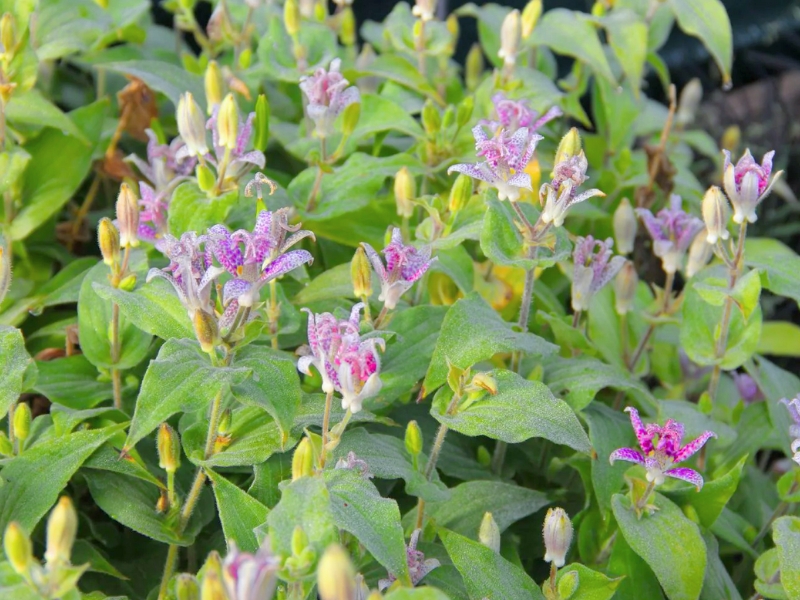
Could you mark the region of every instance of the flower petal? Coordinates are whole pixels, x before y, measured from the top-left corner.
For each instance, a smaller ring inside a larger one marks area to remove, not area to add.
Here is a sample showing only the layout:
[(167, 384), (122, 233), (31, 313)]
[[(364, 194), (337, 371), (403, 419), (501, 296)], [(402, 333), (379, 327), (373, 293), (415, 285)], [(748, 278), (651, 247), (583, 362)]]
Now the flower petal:
[(653, 447), (652, 442), (653, 434), (649, 432), (642, 422), (637, 409), (633, 407), (628, 407), (624, 410), (630, 414), (631, 423), (638, 442), (642, 450), (646, 455), (653, 451)]
[(308, 251), (302, 250), (295, 250), (282, 255), (266, 265), (260, 278), (262, 282), (269, 281), (285, 274), (307, 263), (309, 264), (313, 262), (313, 257)]
[(681, 467), (667, 470), (663, 473), (667, 476), (685, 481), (690, 483), (696, 487), (698, 491), (703, 487), (704, 481), (702, 476), (696, 471), (689, 468)]
[(674, 461), (677, 463), (682, 462), (686, 460), (696, 453), (699, 449), (703, 447), (708, 440), (712, 437), (717, 438), (717, 436), (714, 432), (706, 431), (696, 439), (682, 447), (674, 456)]
[(611, 453), (609, 457), (609, 461), (612, 465), (617, 460), (621, 460), (629, 462), (632, 462), (643, 465), (645, 464), (645, 457), (638, 451), (631, 448), (620, 448)]

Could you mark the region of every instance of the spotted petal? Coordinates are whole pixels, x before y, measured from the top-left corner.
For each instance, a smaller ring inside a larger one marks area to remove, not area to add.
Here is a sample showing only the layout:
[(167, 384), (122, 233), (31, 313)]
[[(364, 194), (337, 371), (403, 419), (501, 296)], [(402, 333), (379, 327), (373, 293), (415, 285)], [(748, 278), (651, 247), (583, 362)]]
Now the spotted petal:
[(696, 439), (682, 447), (674, 456), (674, 461), (677, 463), (685, 461), (702, 448), (708, 440), (712, 437), (716, 438), (717, 436), (714, 432), (706, 431)]
[(653, 435), (649, 432), (642, 422), (637, 409), (633, 407), (628, 407), (624, 410), (630, 414), (631, 423), (638, 442), (642, 450), (646, 455), (653, 451), (652, 439)]
[(696, 471), (689, 468), (681, 467), (667, 470), (663, 473), (667, 476), (685, 481), (695, 486), (698, 491), (703, 487), (704, 481), (702, 476)]
[(457, 164), (448, 168), (448, 175), (454, 172), (462, 173), (468, 176), (490, 184), (494, 184), (500, 179), (489, 167), (486, 163), (479, 163), (471, 164), (467, 163), (465, 164)]
[(260, 278), (261, 282), (266, 282), (281, 276), (293, 270), (306, 263), (311, 264), (313, 261), (313, 257), (308, 251), (302, 250), (295, 250), (282, 255), (266, 265)]
[(645, 465), (645, 457), (638, 451), (632, 448), (620, 448), (611, 453), (609, 457), (609, 461), (612, 465), (617, 460), (621, 460), (636, 463), (641, 465)]

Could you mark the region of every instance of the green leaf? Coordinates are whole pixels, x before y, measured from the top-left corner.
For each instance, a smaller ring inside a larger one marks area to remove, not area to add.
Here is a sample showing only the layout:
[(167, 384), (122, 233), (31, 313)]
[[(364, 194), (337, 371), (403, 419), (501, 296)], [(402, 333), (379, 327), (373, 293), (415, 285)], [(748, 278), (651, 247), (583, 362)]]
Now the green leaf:
[(780, 582), (788, 596), (789, 600), (800, 600), (800, 518), (789, 516), (784, 516), (775, 520), (772, 528), (774, 541), (778, 551), (780, 566)]
[(761, 354), (777, 356), (800, 357), (800, 326), (794, 323), (785, 321), (770, 321), (762, 324), (762, 333), (757, 346), (757, 353)]
[(396, 130), (416, 138), (421, 138), (425, 134), (418, 122), (402, 107), (395, 102), (385, 97), (372, 94), (362, 94), (361, 99), (361, 114), (356, 128), (351, 135), (351, 139), (358, 141), (369, 137), (379, 132), (390, 130)]
[(113, 566), (109, 561), (96, 547), (86, 540), (80, 539), (75, 541), (72, 549), (71, 562), (76, 565), (89, 564), (87, 571), (105, 574), (118, 579), (125, 580), (129, 579)]
[(366, 67), (355, 73), (346, 72), (345, 76), (352, 81), (363, 76), (378, 76), (402, 85), (429, 97), (442, 104), (442, 98), (417, 67), (404, 57), (397, 54), (381, 54)]
[(638, 97), (648, 50), (648, 25), (630, 10), (613, 10), (602, 22), (608, 33), (609, 43), (627, 78), (635, 96)]
[(127, 457), (122, 458), (118, 449), (109, 441), (92, 454), (83, 464), (83, 468), (110, 471), (119, 474), (140, 479), (153, 485), (158, 488), (166, 490), (166, 485), (149, 471), (134, 449)]
[(323, 472), (330, 498), (330, 512), (337, 527), (353, 534), (366, 549), (391, 573), (406, 583), (410, 583), (403, 528), (401, 524), (399, 508), (395, 500), (383, 498), (373, 484), (356, 469), (334, 469)]
[(655, 492), (650, 501), (659, 509), (652, 514), (638, 518), (628, 498), (619, 494), (612, 497), (612, 509), (622, 534), (633, 551), (643, 558), (655, 573), (669, 600), (698, 600), (702, 588), (707, 559), (705, 543), (696, 524), (686, 518), (679, 508), (669, 500)]
[(35, 313), (47, 307), (78, 302), (81, 283), (87, 271), (97, 263), (96, 257), (85, 257), (73, 261), (66, 265), (50, 279), (37, 289), (36, 294), (32, 299), (29, 310)]
[(451, 531), (440, 529), (439, 534), (448, 553), (463, 579), (471, 599), (506, 600), (537, 600), (545, 598), (536, 584), (520, 567), (508, 561), (496, 552), (481, 544)]
[(498, 353), (522, 350), (527, 354), (540, 355), (551, 354), (557, 350), (556, 346), (531, 333), (514, 331), (512, 325), (504, 321), (480, 296), (477, 292), (473, 292), (453, 304), (446, 314), (430, 365), (423, 384), (424, 391), (428, 393), (442, 385), (446, 381), (448, 361), (461, 368), (470, 367), (480, 361), (489, 359)]
[(353, 286), (349, 262), (325, 270), (303, 287), (292, 300), (293, 304), (301, 307), (318, 302), (328, 300), (353, 297)]
[(286, 556), (292, 555), (292, 546), (291, 542), (294, 530), (298, 526), (302, 528), (308, 538), (310, 546), (316, 551), (317, 556), (321, 556), (325, 549), (331, 544), (338, 541), (339, 536), (335, 521), (330, 508), (330, 495), (321, 477), (304, 477), (288, 483), (283, 489), (280, 502), (267, 516), (270, 538), (274, 551)]
[(210, 469), (206, 469), (206, 473), (213, 484), (213, 490), (217, 505), (217, 512), (219, 516), (228, 546), (233, 542), (244, 552), (255, 553), (260, 546), (254, 530), (265, 523), (269, 509), (243, 490), (223, 477)]
[(79, 140), (88, 146), (89, 142), (82, 132), (71, 119), (56, 106), (42, 95), (38, 90), (34, 88), (20, 94), (12, 94), (10, 100), (5, 108), (7, 121), (12, 125), (22, 124), (43, 127), (51, 127)]
[(579, 563), (573, 563), (565, 566), (558, 571), (557, 582), (568, 573), (572, 573), (577, 577), (578, 586), (574, 596), (570, 596), (576, 600), (609, 600), (614, 596), (617, 589), (624, 578), (622, 577), (614, 578), (610, 578), (604, 574), (589, 568)]
[(176, 108), (182, 93), (191, 92), (195, 100), (201, 107), (205, 105), (205, 96), (203, 84), (201, 78), (188, 72), (184, 69), (176, 65), (161, 61), (151, 60), (134, 60), (130, 61), (104, 64), (103, 69), (135, 77), (143, 81), (149, 87), (167, 96)]
[(463, 245), (459, 245), (449, 249), (436, 251), (437, 260), (432, 263), (430, 270), (433, 272), (440, 272), (448, 276), (462, 292), (467, 293), (473, 291), (474, 275), (474, 265), (473, 260), (469, 253)]
[(0, 591), (2, 592), (4, 600), (42, 600), (42, 596), (35, 592), (22, 576), (17, 574), (10, 563), (6, 562), (0, 562)]
[(722, 72), (723, 84), (727, 86), (730, 82), (733, 53), (733, 45), (731, 25), (725, 6), (720, 0), (667, 0), (679, 26), (684, 32), (701, 40), (712, 56)]
[(614, 596), (615, 600), (639, 600), (643, 598), (658, 600), (664, 599), (661, 587), (654, 573), (643, 559), (635, 552), (630, 547), (623, 536), (616, 535), (608, 565), (608, 571), (610, 575), (622, 576), (622, 580)]
[(168, 218), (169, 232), (176, 236), (188, 231), (203, 232), (215, 224), (224, 223), (239, 197), (238, 190), (233, 190), (215, 198), (209, 197), (207, 193), (202, 191), (194, 181), (186, 181), (178, 186), (173, 193)]
[(777, 548), (771, 548), (758, 557), (755, 563), (754, 570), (756, 577), (754, 584), (756, 591), (762, 595), (765, 599), (776, 600), (789, 600), (780, 582), (780, 563), (779, 552)]
[(60, 130), (49, 128), (26, 145), (25, 150), (32, 156), (23, 176), (21, 196), (22, 209), (13, 219), (9, 232), (10, 239), (23, 240), (61, 209), (77, 190), (90, 168), (95, 144), (100, 136), (108, 104), (106, 99), (72, 111), (68, 117), (92, 144), (88, 146), (84, 140), (65, 134)]
[(74, 409), (87, 409), (92, 408), (101, 402), (112, 398), (113, 394), (110, 380), (100, 381), (96, 367), (89, 362), (83, 354), (80, 354), (49, 361), (37, 361), (38, 375), (34, 390), (46, 397), (52, 402)]
[(708, 562), (702, 592), (700, 596), (701, 600), (716, 600), (723, 598), (734, 600), (741, 600), (741, 596), (719, 555), (719, 544), (713, 534), (705, 532), (703, 536), (705, 542), (708, 550)]
[(745, 245), (745, 264), (759, 269), (762, 274), (762, 286), (778, 295), (791, 298), (800, 304), (800, 257), (792, 250), (778, 240), (767, 238), (747, 238)]
[(32, 361), (25, 348), (25, 341), (21, 331), (13, 327), (5, 326), (0, 326), (0, 371), (2, 375), (0, 382), (0, 419), (6, 415), (11, 405), (16, 402), (23, 390), (23, 381), (25, 372)]
[(384, 600), (450, 600), (449, 596), (443, 592), (435, 588), (422, 586), (415, 588), (399, 588), (394, 590), (383, 596)]
[(454, 392), (446, 387), (441, 388), (435, 397), (430, 414), (439, 422), (460, 433), (474, 437), (481, 435), (511, 443), (518, 443), (534, 437), (541, 437), (588, 454), (592, 449), (588, 438), (572, 409), (564, 402), (554, 397), (549, 388), (540, 382), (526, 380), (514, 372), (503, 370), (497, 370), (490, 372), (497, 382), (498, 392), (494, 395), (483, 391), (475, 398), (469, 397), (465, 408), (459, 409), (452, 415), (446, 413)]
[(31, 532), (43, 516), (49, 511), (72, 476), (82, 464), (96, 449), (113, 435), (122, 429), (119, 425), (96, 430), (81, 431), (62, 437), (54, 437), (41, 442), (5, 463), (2, 472), (3, 484), (0, 488), (0, 530), (4, 531), (11, 521), (17, 521), (25, 531)]

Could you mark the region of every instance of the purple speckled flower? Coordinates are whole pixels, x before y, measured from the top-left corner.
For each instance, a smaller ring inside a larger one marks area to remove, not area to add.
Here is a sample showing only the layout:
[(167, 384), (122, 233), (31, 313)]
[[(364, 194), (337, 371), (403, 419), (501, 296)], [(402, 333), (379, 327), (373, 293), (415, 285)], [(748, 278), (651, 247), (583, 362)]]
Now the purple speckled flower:
[[(667, 476), (689, 482), (700, 491), (704, 482), (702, 476), (692, 469), (684, 467), (675, 467), (678, 463), (684, 462), (697, 452), (712, 437), (717, 438), (715, 433), (707, 431), (688, 444), (681, 446), (684, 430), (683, 425), (669, 418), (663, 426), (655, 424), (643, 424), (636, 409), (628, 406), (625, 410), (630, 413), (631, 422), (642, 452), (632, 448), (620, 448), (610, 455), (609, 460), (613, 464), (615, 460), (622, 460), (639, 464), (645, 467), (647, 480), (657, 485), (662, 485)], [(653, 442), (657, 436), (657, 444)]]
[(588, 167), (588, 162), (582, 149), (578, 154), (563, 157), (554, 166), (552, 174), (552, 180), (542, 185), (540, 189), (540, 198), (544, 198), (544, 206), (541, 216), (542, 222), (558, 227), (562, 226), (568, 210), (573, 206), (595, 196), (606, 196), (600, 189), (591, 189), (579, 194), (578, 189), (588, 178), (586, 174)]
[(231, 542), (229, 551), (222, 565), (223, 578), (229, 600), (260, 600), (272, 598), (277, 584), (277, 572), (280, 566), (280, 561), (273, 554), (269, 548), (269, 538), (265, 538), (264, 542), (255, 554), (246, 553), (239, 550), (235, 543)]
[(748, 149), (738, 162), (734, 165), (729, 151), (723, 150), (725, 155), (724, 170), (724, 188), (734, 208), (734, 214), (733, 218), (736, 223), (741, 223), (746, 220), (751, 223), (757, 221), (756, 208), (768, 194), (781, 172), (770, 178), (772, 172), (774, 151), (765, 154), (760, 165), (755, 160)]
[[(421, 533), (421, 529), (417, 529), (412, 533), (407, 546), (407, 561), (410, 577), (413, 585), (417, 585), (428, 573), (440, 566), (440, 562), (436, 559), (426, 559), (423, 552), (417, 550), (417, 546)], [(380, 591), (386, 590), (397, 579), (394, 574), (389, 573), (388, 577), (379, 581), (379, 587)]]
[(662, 260), (662, 266), (665, 272), (672, 273), (677, 271), (682, 261), (683, 256), (695, 237), (704, 227), (703, 221), (697, 217), (691, 215), (682, 210), (682, 201), (679, 195), (671, 195), (670, 206), (663, 209), (654, 216), (650, 210), (641, 208), (636, 209), (653, 241), (653, 253)]
[(613, 256), (613, 238), (608, 238), (605, 242), (595, 239), (591, 235), (577, 239), (573, 255), (574, 267), (572, 285), (572, 307), (574, 311), (588, 310), (589, 306), (594, 295), (614, 278), (623, 266), (626, 259), (621, 256)]
[(749, 404), (758, 401), (764, 401), (764, 396), (754, 379), (746, 373), (742, 373), (732, 372), (731, 374), (739, 394), (745, 404)]
[[(237, 306), (250, 307), (258, 302), (260, 289), (268, 282), (281, 276), (304, 264), (313, 262), (313, 257), (308, 251), (300, 250), (286, 251), (292, 246), (305, 237), (313, 237), (313, 233), (288, 224), (287, 209), (281, 209), (274, 212), (262, 211), (258, 214), (253, 232), (238, 230), (232, 233), (223, 225), (215, 225), (208, 230), (206, 245), (206, 259), (209, 265), (213, 257), (234, 277), (225, 284), (223, 291), (223, 303), (226, 307), (232, 302), (236, 302)], [(286, 237), (287, 232), (291, 232), (292, 236)]]
[(337, 58), (332, 61), (328, 70), (321, 68), (317, 69), (312, 76), (302, 78), (299, 87), (308, 100), (307, 111), (309, 118), (313, 120), (316, 126), (317, 134), (321, 137), (326, 137), (333, 133), (333, 126), (337, 116), (349, 105), (360, 101), (360, 93), (357, 87), (349, 85), (349, 81), (339, 72), (341, 60)]
[(346, 458), (340, 458), (337, 462), (335, 466), (336, 469), (342, 469), (357, 470), (363, 479), (371, 479), (375, 476), (370, 471), (368, 463), (364, 460), (359, 458), (353, 451), (349, 451)]
[(300, 351), (304, 353), (298, 361), (298, 370), (309, 376), (312, 364), (319, 372), (323, 381), (322, 388), (325, 393), (339, 392), (342, 396), (342, 407), (355, 413), (361, 410), (363, 401), (376, 395), (382, 387), (380, 376), (380, 361), (377, 348), (385, 348), (384, 339), (376, 337), (362, 337), (359, 332), (360, 312), (364, 303), (358, 303), (352, 309), (350, 319), (340, 320), (330, 313), (315, 314), (304, 307), (303, 311), (308, 313), (308, 346)]
[(394, 309), (401, 296), (425, 273), (436, 258), (431, 259), (431, 251), (429, 247), (425, 246), (419, 249), (403, 243), (402, 235), (400, 229), (393, 228), (391, 242), (384, 248), (383, 252), (386, 258), (385, 266), (377, 252), (367, 243), (362, 244), (372, 265), (381, 280), (381, 293), (379, 298), (388, 309)]
[[(266, 161), (264, 154), (258, 150), (246, 150), (250, 145), (253, 129), (253, 122), (255, 118), (255, 112), (248, 114), (247, 119), (238, 118), (238, 129), (235, 147), (230, 152), (230, 159), (225, 172), (225, 179), (228, 183), (222, 188), (226, 190), (234, 188), (239, 179), (249, 172), (253, 166), (263, 169)], [(224, 146), (220, 145), (217, 124), (219, 105), (215, 105), (212, 110), (212, 114), (206, 123), (206, 129), (211, 130), (214, 153), (206, 155), (205, 160), (218, 169), (223, 161), (226, 150)]]
[(779, 401), (785, 405), (792, 419), (793, 423), (790, 427), (789, 432), (793, 437), (800, 438), (800, 394), (794, 398), (790, 400), (784, 398)]
[(527, 100), (511, 100), (502, 92), (498, 92), (492, 98), (497, 120), (483, 120), (482, 124), (488, 126), (492, 132), (502, 129), (509, 131), (515, 131), (522, 127), (527, 128), (530, 132), (534, 132), (548, 122), (563, 115), (561, 108), (553, 107), (541, 115), (529, 107)]

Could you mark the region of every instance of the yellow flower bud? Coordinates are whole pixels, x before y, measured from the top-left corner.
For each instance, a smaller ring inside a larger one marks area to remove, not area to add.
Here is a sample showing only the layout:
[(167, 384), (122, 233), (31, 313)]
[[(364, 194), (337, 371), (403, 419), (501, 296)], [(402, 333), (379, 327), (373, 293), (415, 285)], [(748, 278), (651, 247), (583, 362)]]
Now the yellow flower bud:
[(309, 540), (303, 528), (299, 525), (294, 528), (292, 535), (291, 542), (292, 554), (295, 556), (301, 556), (309, 544)]
[(62, 496), (50, 515), (47, 525), (47, 545), (44, 557), (48, 564), (58, 563), (65, 564), (69, 563), (73, 545), (76, 537), (78, 525), (78, 517), (72, 502), (68, 496)]
[(219, 574), (214, 569), (206, 572), (203, 578), (201, 592), (201, 600), (229, 600), (224, 586)]
[(500, 550), (501, 536), (499, 528), (491, 513), (492, 512), (486, 512), (481, 522), (479, 530), (479, 539), (480, 543), (498, 553)]
[(686, 270), (686, 274), (687, 278), (691, 278), (698, 272), (704, 268), (711, 258), (713, 254), (713, 246), (707, 242), (709, 235), (706, 229), (696, 235), (689, 249), (688, 254)]
[(616, 312), (621, 315), (628, 313), (633, 308), (638, 284), (638, 275), (632, 261), (627, 261), (617, 275), (614, 282)]
[(449, 210), (452, 212), (457, 212), (466, 206), (473, 194), (473, 179), (465, 174), (460, 174), (456, 179), (451, 190), (449, 198)]
[(715, 186), (711, 186), (706, 193), (702, 202), (702, 215), (707, 231), (707, 243), (713, 245), (719, 240), (727, 240), (730, 236), (727, 227), (731, 217), (731, 213), (727, 197), (723, 193), (719, 187)]
[(226, 435), (231, 432), (232, 422), (232, 412), (230, 408), (223, 411), (223, 412), (219, 422), (218, 431), (220, 435)]
[(556, 152), (554, 164), (558, 164), (571, 157), (579, 154), (582, 148), (580, 135), (577, 129), (573, 127), (569, 131), (562, 139), (559, 144)]
[(292, 460), (292, 481), (296, 480), (305, 476), (309, 476), (313, 474), (313, 450), (310, 442), (307, 438), (303, 438), (297, 446), (294, 452)]
[(125, 248), (138, 246), (139, 209), (137, 197), (129, 186), (124, 182), (120, 188), (116, 204), (116, 213), (120, 236), (120, 245)]
[(726, 128), (721, 139), (721, 148), (734, 153), (737, 149), (741, 140), (741, 130), (738, 125), (733, 125)]
[(137, 277), (135, 273), (131, 273), (123, 278), (119, 283), (118, 288), (124, 291), (133, 291), (136, 285)]
[(424, 105), (422, 111), (422, 121), (425, 132), (431, 135), (439, 131), (441, 127), (441, 116), (438, 109), (430, 99)]
[(470, 122), (474, 108), (474, 96), (468, 96), (462, 100), (458, 107), (456, 121), (458, 127), (464, 127)]
[(413, 215), (414, 209), (413, 201), (416, 197), (416, 186), (414, 177), (412, 176), (407, 167), (402, 167), (395, 176), (394, 190), (398, 216), (409, 218)]
[(471, 385), (484, 390), (493, 395), (497, 394), (498, 390), (496, 379), (488, 373), (478, 373), (472, 378)]
[(3, 300), (7, 293), (11, 283), (12, 275), (11, 255), (6, 248), (0, 245), (0, 302)]
[(169, 473), (175, 473), (179, 467), (181, 459), (180, 444), (180, 440), (176, 431), (166, 423), (162, 423), (159, 428), (157, 439), (157, 447), (160, 468)]
[(300, 26), (300, 12), (297, 0), (286, 0), (284, 7), (284, 24), (287, 32), (293, 37), (298, 34)]
[(203, 351), (209, 353), (213, 351), (215, 346), (219, 344), (219, 335), (217, 322), (215, 317), (202, 310), (195, 310), (193, 322), (195, 334)]
[(523, 39), (527, 39), (531, 34), (535, 28), (542, 13), (543, 9), (543, 4), (542, 0), (530, 0), (522, 11), (521, 20), (521, 34)]
[(30, 433), (30, 429), (32, 418), (30, 406), (26, 403), (22, 402), (15, 407), (13, 423), (14, 435), (22, 442), (27, 439)]
[(199, 600), (199, 587), (196, 578), (192, 575), (186, 573), (182, 573), (177, 576), (175, 584), (175, 590), (176, 600)]
[(453, 12), (447, 17), (446, 21), (446, 25), (447, 29), (451, 36), (452, 41), (451, 43), (454, 47), (459, 37), (460, 32), (460, 28), (458, 19), (457, 15)]
[(357, 41), (357, 23), (352, 9), (350, 6), (346, 6), (340, 13), (340, 28), (339, 33), (342, 44), (346, 46), (354, 46)]
[(633, 208), (630, 202), (627, 198), (623, 198), (613, 215), (613, 221), (614, 237), (617, 249), (620, 254), (628, 254), (632, 252), (634, 248), (637, 229), (637, 219)]
[(9, 60), (13, 58), (16, 49), (17, 41), (15, 21), (13, 15), (9, 12), (5, 12), (0, 20), (0, 55)]
[(207, 105), (207, 111), (210, 115), (214, 106), (221, 103), (223, 95), (223, 78), (218, 63), (212, 60), (207, 65), (204, 76), (204, 82)]
[(363, 247), (359, 246), (357, 249), (351, 262), (351, 275), (353, 286), (354, 294), (356, 298), (370, 297), (372, 294), (372, 271), (371, 266)]
[(243, 49), (239, 57), (238, 63), (241, 69), (248, 69), (252, 62), (252, 58), (253, 54), (251, 48), (248, 47)]
[(563, 567), (565, 563), (565, 557), (572, 541), (573, 527), (568, 515), (562, 508), (550, 508), (544, 520), (543, 534), (546, 552), (544, 558), (545, 561), (554, 563), (556, 567)]
[(4, 548), (6, 557), (12, 566), (15, 572), (21, 575), (27, 574), (33, 561), (32, 546), (29, 536), (24, 532), (19, 524), (15, 522), (11, 522), (7, 527), (4, 536)]
[(269, 127), (270, 123), (269, 116), (269, 103), (266, 95), (260, 94), (257, 100), (255, 108), (254, 131), (254, 136), (253, 145), (254, 149), (261, 151), (265, 151), (269, 140)]
[(692, 78), (684, 87), (681, 91), (678, 104), (678, 108), (675, 117), (675, 121), (678, 126), (685, 126), (691, 124), (694, 120), (698, 109), (702, 100), (703, 93), (702, 84), (698, 78)]
[(320, 600), (352, 600), (355, 594), (355, 572), (351, 560), (344, 548), (337, 544), (333, 544), (327, 548), (319, 563), (317, 574), (317, 583)]
[(236, 147), (238, 132), (238, 108), (233, 95), (229, 93), (222, 102), (218, 114), (217, 126), (218, 140), (220, 145), (225, 148), (232, 149)]
[(478, 86), (483, 76), (485, 65), (483, 53), (480, 44), (476, 42), (472, 46), (466, 57), (465, 66), (465, 82), (469, 90), (475, 90)]
[(120, 241), (119, 232), (110, 219), (103, 217), (98, 224), (98, 242), (105, 265), (111, 266), (118, 265), (120, 260)]
[(198, 185), (202, 191), (208, 192), (213, 188), (216, 182), (216, 178), (210, 168), (206, 165), (197, 165), (196, 172), (198, 181)]
[(176, 115), (176, 119), (179, 132), (189, 151), (195, 156), (205, 156), (210, 151), (206, 139), (206, 120), (199, 106), (194, 99), (191, 93), (187, 92), (180, 96)]
[(501, 27), (501, 46), (498, 55), (503, 60), (506, 67), (514, 66), (517, 55), (519, 51), (519, 45), (521, 37), (521, 26), (520, 11), (516, 9), (510, 12), (505, 18)]
[(406, 428), (404, 441), (406, 450), (412, 457), (417, 456), (422, 452), (423, 446), (423, 439), (421, 429), (416, 421), (412, 420), (408, 424)]
[(8, 457), (13, 455), (13, 447), (5, 431), (0, 431), (0, 456)]

